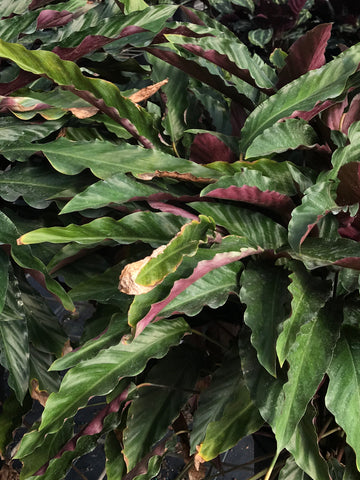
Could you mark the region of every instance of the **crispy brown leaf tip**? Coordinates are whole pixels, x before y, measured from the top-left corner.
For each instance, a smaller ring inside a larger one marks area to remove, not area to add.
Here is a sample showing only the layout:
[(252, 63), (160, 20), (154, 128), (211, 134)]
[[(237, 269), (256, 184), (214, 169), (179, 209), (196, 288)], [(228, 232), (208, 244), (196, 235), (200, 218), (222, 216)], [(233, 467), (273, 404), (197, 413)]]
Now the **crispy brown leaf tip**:
[(84, 119), (89, 118), (93, 116), (97, 113), (98, 113), (99, 109), (94, 106), (89, 106), (91, 107), (74, 108), (70, 108), (69, 111), (76, 117), (80, 119)]
[(39, 402), (44, 408), (49, 395), (47, 391), (39, 389), (39, 384), (38, 380), (34, 378), (34, 379), (31, 380), (30, 385), (30, 394), (33, 399), (39, 401)]
[(128, 97), (133, 103), (137, 104), (145, 100), (146, 100), (156, 93), (162, 86), (168, 83), (168, 79), (164, 79), (164, 80), (152, 85), (146, 87), (139, 90), (133, 94)]
[(156, 285), (148, 286), (144, 286), (136, 283), (136, 278), (141, 270), (151, 259), (156, 257), (163, 252), (167, 245), (163, 245), (153, 251), (151, 255), (144, 258), (136, 262), (131, 263), (125, 266), (120, 275), (119, 288), (120, 291), (129, 295), (136, 295), (146, 293), (152, 290)]

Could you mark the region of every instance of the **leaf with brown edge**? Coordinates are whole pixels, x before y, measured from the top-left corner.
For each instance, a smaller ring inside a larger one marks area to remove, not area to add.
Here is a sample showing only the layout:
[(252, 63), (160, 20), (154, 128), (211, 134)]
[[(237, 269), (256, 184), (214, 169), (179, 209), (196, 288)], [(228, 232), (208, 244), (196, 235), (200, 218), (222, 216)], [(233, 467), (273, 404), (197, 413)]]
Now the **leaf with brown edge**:
[(164, 79), (164, 80), (154, 84), (141, 89), (136, 92), (128, 97), (133, 103), (137, 104), (145, 100), (146, 100), (156, 93), (161, 87), (167, 83), (168, 83), (168, 79)]
[(206, 242), (208, 233), (210, 234), (215, 228), (215, 223), (211, 218), (203, 215), (199, 215), (199, 220), (194, 220), (184, 225), (177, 234), (162, 251), (156, 252), (156, 255), (151, 257), (142, 267), (136, 278), (136, 283), (144, 286), (153, 287), (162, 281), (164, 277), (175, 270), (183, 260), (184, 256), (194, 256), (198, 249), (200, 243)]
[(47, 391), (39, 389), (39, 383), (37, 379), (33, 378), (30, 383), (30, 394), (33, 399), (36, 400), (44, 407), (49, 396), (49, 394)]
[(136, 325), (136, 336), (142, 332), (148, 324), (161, 318), (159, 314), (171, 301), (192, 284), (205, 275), (213, 270), (237, 261), (248, 256), (261, 253), (263, 249), (255, 246), (252, 242), (244, 237), (230, 236), (224, 238), (221, 245), (217, 245), (213, 250), (214, 256), (210, 259), (200, 261), (196, 266), (191, 275), (186, 278), (182, 278), (174, 282), (173, 286), (167, 297), (162, 300), (152, 304), (150, 309)]
[(119, 286), (119, 290), (124, 293), (130, 295), (137, 295), (149, 292), (157, 285), (145, 286), (136, 283), (136, 278), (143, 267), (149, 262), (151, 258), (156, 258), (156, 256), (163, 252), (167, 245), (163, 245), (153, 251), (151, 255), (144, 258), (138, 261), (129, 264), (125, 266), (121, 273), (120, 277)]

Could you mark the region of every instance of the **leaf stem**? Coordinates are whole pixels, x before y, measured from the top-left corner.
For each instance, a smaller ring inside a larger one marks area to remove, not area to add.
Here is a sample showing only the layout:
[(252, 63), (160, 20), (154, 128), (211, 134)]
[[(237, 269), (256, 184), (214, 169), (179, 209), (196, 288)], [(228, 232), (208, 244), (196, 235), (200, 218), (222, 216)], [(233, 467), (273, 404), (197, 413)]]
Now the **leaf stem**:
[(277, 461), (278, 457), (279, 454), (277, 453), (274, 457), (272, 462), (271, 463), (270, 467), (268, 469), (266, 474), (264, 478), (264, 480), (269, 480), (271, 476), (273, 470)]
[(214, 340), (205, 334), (195, 329), (191, 329), (191, 332), (197, 335), (201, 336), (210, 342), (216, 345), (222, 349), (222, 350), (226, 350), (225, 347), (218, 342)]

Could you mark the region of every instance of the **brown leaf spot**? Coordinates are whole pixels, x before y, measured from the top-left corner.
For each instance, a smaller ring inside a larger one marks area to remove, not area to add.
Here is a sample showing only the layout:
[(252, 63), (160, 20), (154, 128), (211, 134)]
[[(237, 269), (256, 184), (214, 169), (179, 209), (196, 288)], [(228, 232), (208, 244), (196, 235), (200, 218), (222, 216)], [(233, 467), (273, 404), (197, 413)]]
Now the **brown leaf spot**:
[(142, 101), (146, 100), (156, 93), (161, 87), (167, 83), (168, 83), (168, 79), (166, 79), (162, 81), (139, 90), (133, 94), (128, 97), (132, 102), (136, 104), (141, 102)]
[(47, 391), (39, 389), (39, 383), (37, 379), (32, 379), (30, 383), (30, 394), (32, 398), (38, 401), (41, 405), (45, 407), (46, 402), (49, 396), (49, 394)]
[(152, 254), (136, 262), (131, 263), (125, 266), (120, 275), (119, 288), (120, 291), (129, 295), (137, 295), (149, 292), (157, 285), (145, 286), (137, 284), (135, 280), (137, 276), (143, 267), (153, 258), (154, 258), (164, 251), (167, 245), (164, 245), (154, 250)]
[(85, 119), (94, 116), (97, 112), (98, 114), (99, 109), (94, 106), (89, 106), (91, 107), (74, 108), (70, 108), (69, 111), (76, 117), (80, 119)]

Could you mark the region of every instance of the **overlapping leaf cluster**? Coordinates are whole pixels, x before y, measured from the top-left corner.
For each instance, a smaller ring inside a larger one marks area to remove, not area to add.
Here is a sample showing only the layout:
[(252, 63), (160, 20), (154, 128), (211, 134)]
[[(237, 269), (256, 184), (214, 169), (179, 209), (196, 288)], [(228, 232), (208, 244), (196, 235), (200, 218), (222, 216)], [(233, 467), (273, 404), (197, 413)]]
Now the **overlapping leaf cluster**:
[[(12, 393), (3, 394), (0, 422), (0, 454), (9, 460), (13, 454), (24, 463), (20, 478), (63, 479), (75, 460), (105, 441), (107, 479), (150, 479), (158, 473), (163, 456), (173, 448), (179, 431), (187, 471), (206, 475), (204, 465), (235, 445), (242, 438), (270, 426), (278, 447), (265, 478), (296, 479), (360, 478), (360, 431), (356, 419), (360, 406), (359, 247), (360, 44), (348, 45), (341, 54), (327, 61), (325, 55), (333, 26), (322, 23), (297, 40), (287, 52), (274, 52), (269, 60), (252, 53), (231, 31), (206, 13), (170, 4), (147, 5), (143, 0), (94, 3), (78, 0), (59, 3), (21, 0), (1, 3), (0, 38), (0, 171), (0, 361)], [(31, 397), (45, 406), (42, 417), (13, 449), (12, 433), (31, 406)], [(86, 425), (79, 426), (75, 415), (97, 396), (101, 407)], [(76, 337), (69, 327), (69, 320), (82, 328)]]

